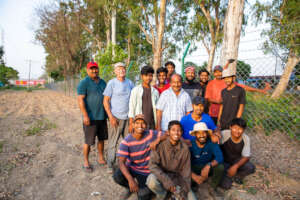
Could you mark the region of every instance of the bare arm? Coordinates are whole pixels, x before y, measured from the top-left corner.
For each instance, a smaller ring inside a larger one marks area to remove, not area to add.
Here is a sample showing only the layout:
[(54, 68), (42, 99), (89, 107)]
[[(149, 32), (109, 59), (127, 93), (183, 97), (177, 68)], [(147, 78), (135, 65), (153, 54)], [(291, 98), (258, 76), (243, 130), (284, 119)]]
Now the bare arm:
[(223, 105), (221, 105), (220, 108), (218, 116), (218, 120), (217, 125), (220, 125), (220, 121), (222, 114), (223, 109)]
[(244, 110), (244, 106), (246, 106), (244, 104), (240, 104), (239, 107), (236, 117), (239, 118), (241, 118)]
[(77, 99), (78, 101), (79, 107), (83, 115), (83, 123), (88, 126), (89, 124), (90, 126), (90, 120), (86, 109), (84, 100), (86, 96), (84, 95), (78, 95)]
[(103, 102), (104, 108), (109, 118), (111, 125), (114, 127), (118, 126), (118, 123), (116, 119), (113, 115), (111, 111), (110, 104), (110, 97), (108, 96), (104, 96)]
[(157, 109), (156, 112), (157, 117), (157, 121), (156, 130), (161, 131), (161, 127), (162, 115), (162, 111)]
[(250, 158), (248, 157), (242, 157), (238, 162), (233, 165), (228, 169), (227, 174), (230, 178), (231, 177), (235, 176), (239, 168), (249, 161)]
[(139, 190), (138, 185), (134, 179), (131, 175), (126, 165), (125, 166), (126, 158), (124, 157), (119, 157), (119, 167), (123, 175), (124, 175), (128, 182), (129, 186), (131, 192), (137, 192)]

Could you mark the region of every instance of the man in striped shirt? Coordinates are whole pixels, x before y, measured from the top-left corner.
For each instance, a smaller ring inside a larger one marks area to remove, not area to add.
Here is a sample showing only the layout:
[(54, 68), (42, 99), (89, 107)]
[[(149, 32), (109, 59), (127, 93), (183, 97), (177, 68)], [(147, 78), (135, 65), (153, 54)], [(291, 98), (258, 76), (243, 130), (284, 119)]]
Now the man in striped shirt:
[(160, 139), (161, 132), (157, 132), (153, 130), (146, 130), (147, 125), (145, 120), (144, 115), (140, 114), (135, 116), (133, 123), (133, 133), (126, 136), (119, 146), (119, 150), (117, 156), (119, 159), (119, 169), (116, 170), (113, 177), (115, 182), (120, 185), (126, 187), (126, 192), (119, 199), (127, 199), (132, 192), (137, 192), (139, 200), (147, 200), (151, 198), (151, 192), (146, 185), (146, 179), (150, 173), (148, 165), (150, 158), (150, 144), (153, 142), (158, 142)]

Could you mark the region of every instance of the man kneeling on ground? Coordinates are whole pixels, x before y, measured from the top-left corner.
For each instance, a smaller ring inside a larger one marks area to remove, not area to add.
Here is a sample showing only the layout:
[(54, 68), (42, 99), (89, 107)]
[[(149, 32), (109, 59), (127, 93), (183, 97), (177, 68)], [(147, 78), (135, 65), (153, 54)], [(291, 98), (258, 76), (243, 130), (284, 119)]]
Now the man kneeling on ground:
[(242, 184), (242, 179), (248, 175), (255, 172), (255, 166), (249, 161), (251, 153), (250, 152), (250, 140), (248, 136), (244, 132), (246, 126), (246, 122), (240, 118), (236, 118), (231, 121), (230, 126), (230, 130), (225, 130), (221, 132), (222, 136), (221, 143), (221, 148), (223, 152), (224, 160), (224, 165), (226, 173), (222, 181), (221, 186), (225, 189), (230, 189), (232, 185), (232, 180), (239, 184)]
[(133, 133), (126, 136), (122, 142), (121, 142), (117, 156), (119, 159), (119, 169), (117, 169), (113, 176), (115, 182), (120, 185), (126, 187), (126, 192), (119, 199), (126, 199), (130, 196), (132, 192), (137, 192), (139, 200), (149, 200), (151, 197), (151, 191), (147, 188), (146, 183), (147, 178), (150, 173), (148, 166), (148, 163), (150, 159), (150, 145), (151, 143), (160, 139), (161, 132), (157, 132), (153, 130), (146, 130), (146, 126), (147, 127), (144, 115), (140, 114), (136, 115), (133, 121)]
[(149, 164), (149, 168), (151, 172), (147, 179), (147, 185), (156, 195), (157, 199), (164, 199), (166, 196), (168, 191), (172, 193), (178, 199), (187, 199), (192, 200), (197, 199), (193, 193), (190, 188), (191, 180), (191, 172), (190, 153), (188, 147), (185, 143), (181, 141), (182, 131), (183, 133), (182, 127), (179, 121), (174, 120), (169, 122), (168, 127), (168, 131), (169, 137), (156, 146), (156, 150), (152, 150)]
[(224, 169), (222, 152), (218, 144), (210, 142), (208, 135), (211, 130), (209, 130), (204, 122), (201, 122), (194, 125), (194, 129), (190, 133), (191, 135), (196, 137), (196, 139), (192, 141), (192, 147), (190, 147), (191, 156), (192, 170), (192, 180), (198, 184), (202, 184), (206, 180), (207, 180), (209, 175), (212, 175), (212, 179), (211, 186), (215, 191), (223, 176)]

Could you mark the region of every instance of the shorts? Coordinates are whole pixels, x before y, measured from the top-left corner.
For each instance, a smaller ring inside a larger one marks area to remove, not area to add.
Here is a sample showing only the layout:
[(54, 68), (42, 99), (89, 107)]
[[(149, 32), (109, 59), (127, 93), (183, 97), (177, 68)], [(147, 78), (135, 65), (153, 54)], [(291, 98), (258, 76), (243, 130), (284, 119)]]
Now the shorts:
[(85, 144), (92, 145), (96, 144), (95, 143), (95, 138), (97, 135), (98, 141), (108, 140), (107, 120), (91, 120), (89, 127), (83, 124), (83, 129), (85, 137)]

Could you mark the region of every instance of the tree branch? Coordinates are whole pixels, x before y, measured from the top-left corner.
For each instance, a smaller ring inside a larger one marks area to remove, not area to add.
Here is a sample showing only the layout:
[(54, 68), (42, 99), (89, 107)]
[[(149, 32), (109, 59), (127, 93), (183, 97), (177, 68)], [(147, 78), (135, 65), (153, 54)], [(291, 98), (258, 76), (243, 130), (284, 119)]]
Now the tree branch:
[(140, 1), (141, 6), (144, 11), (146, 20), (150, 27), (150, 31), (152, 35), (152, 38), (155, 38), (155, 36), (152, 24), (150, 22), (148, 15), (146, 11), (146, 9), (143, 4), (141, 0)]

